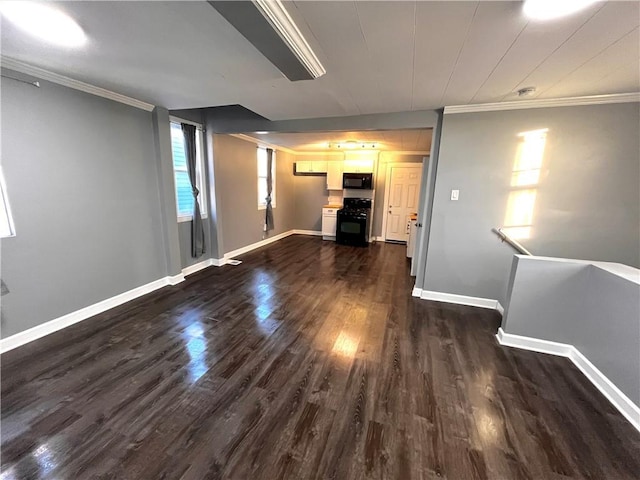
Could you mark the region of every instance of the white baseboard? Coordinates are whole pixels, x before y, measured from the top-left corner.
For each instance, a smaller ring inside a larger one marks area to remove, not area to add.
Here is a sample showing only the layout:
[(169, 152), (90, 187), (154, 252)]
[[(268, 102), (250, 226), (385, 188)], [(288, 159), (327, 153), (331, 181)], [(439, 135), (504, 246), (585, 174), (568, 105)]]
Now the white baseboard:
[(180, 283), (184, 281), (185, 280), (183, 272), (179, 274), (174, 276), (170, 276), (166, 277), (168, 280), (168, 284), (171, 285), (175, 285)]
[(640, 432), (640, 407), (635, 404), (573, 345), (506, 333), (501, 327), (496, 336), (500, 345), (566, 357), (570, 359), (592, 383), (635, 428)]
[(219, 260), (210, 258), (203, 261), (189, 266), (182, 269), (183, 276), (187, 276), (209, 267), (217, 264), (213, 262)]
[(374, 239), (374, 240), (383, 242), (385, 241), (385, 237), (383, 236), (377, 236), (373, 237)]
[(174, 277), (165, 277), (133, 289), (70, 313), (16, 334), (0, 340), (0, 353), (4, 353), (15, 348), (50, 334), (74, 324), (82, 321), (120, 305), (168, 285), (178, 277), (182, 277), (182, 274)]
[(428, 300), (465, 305), (497, 310), (499, 303), (497, 300), (478, 297), (474, 297), (440, 292), (425, 290), (421, 290), (420, 298)]
[(267, 245), (294, 234), (318, 236), (322, 236), (322, 232), (318, 231), (293, 229), (265, 239), (229, 252), (224, 254), (224, 260), (227, 260)]
[(412, 296), (427, 300), (471, 306), (473, 306), (497, 310), (502, 316), (504, 313), (504, 309), (498, 300), (467, 296), (426, 290), (414, 286), (412, 292)]
[(561, 356), (568, 357), (573, 346), (567, 344), (550, 341), (529, 337), (505, 333), (503, 329), (500, 327), (497, 334), (498, 341), (501, 345), (519, 348), (527, 350)]
[(211, 258), (198, 263), (194, 264), (182, 269), (183, 276), (187, 276), (194, 273), (211, 266), (216, 266), (218, 267), (226, 265), (228, 260), (236, 256), (246, 253), (294, 234), (318, 236), (322, 236), (322, 232), (310, 230), (301, 230), (293, 229), (274, 236), (232, 251), (225, 254), (222, 259)]
[(158, 289), (168, 285), (175, 285), (184, 281), (186, 276), (211, 266), (222, 266), (234, 256), (242, 254), (294, 234), (315, 235), (321, 235), (321, 232), (302, 230), (290, 230), (283, 233), (225, 254), (224, 259), (208, 259), (185, 268), (179, 274), (172, 276), (167, 276), (157, 280), (112, 297), (23, 331), (11, 336), (0, 340), (0, 354), (50, 334), (96, 315)]
[(290, 230), (273, 236), (243, 247), (231, 251), (224, 254), (224, 259), (227, 260), (267, 245), (289, 236), (293, 234), (295, 230)]
[(219, 259), (213, 258), (207, 259), (203, 261), (189, 266), (182, 269), (182, 275), (187, 276), (209, 267), (212, 266), (220, 267), (226, 265), (229, 260), (236, 256), (246, 253), (294, 234), (318, 236), (322, 236), (322, 232), (310, 230), (299, 230), (293, 229), (274, 236), (232, 251), (225, 254), (223, 258)]

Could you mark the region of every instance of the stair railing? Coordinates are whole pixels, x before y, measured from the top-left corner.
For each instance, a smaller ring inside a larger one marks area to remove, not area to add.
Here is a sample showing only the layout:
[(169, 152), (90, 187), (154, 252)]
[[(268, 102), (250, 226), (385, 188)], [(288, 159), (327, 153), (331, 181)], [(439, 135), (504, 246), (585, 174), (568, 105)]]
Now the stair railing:
[(502, 230), (502, 228), (493, 228), (492, 230), (502, 241), (507, 243), (512, 246), (515, 250), (524, 255), (532, 256), (534, 255), (530, 252), (516, 240), (511, 237)]

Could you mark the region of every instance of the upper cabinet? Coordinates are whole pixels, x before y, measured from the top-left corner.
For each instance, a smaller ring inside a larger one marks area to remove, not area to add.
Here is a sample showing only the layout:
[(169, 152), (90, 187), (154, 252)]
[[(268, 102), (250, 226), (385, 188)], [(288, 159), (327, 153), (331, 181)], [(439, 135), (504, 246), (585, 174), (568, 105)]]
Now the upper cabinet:
[(296, 173), (327, 173), (328, 169), (327, 170), (328, 162), (326, 161), (297, 161), (295, 165), (295, 169)]
[(343, 173), (373, 173), (374, 169), (374, 159), (364, 159), (362, 160), (344, 160), (343, 165)]
[(327, 190), (343, 190), (343, 181), (342, 177), (343, 171), (343, 161), (332, 161), (328, 162), (327, 177)]

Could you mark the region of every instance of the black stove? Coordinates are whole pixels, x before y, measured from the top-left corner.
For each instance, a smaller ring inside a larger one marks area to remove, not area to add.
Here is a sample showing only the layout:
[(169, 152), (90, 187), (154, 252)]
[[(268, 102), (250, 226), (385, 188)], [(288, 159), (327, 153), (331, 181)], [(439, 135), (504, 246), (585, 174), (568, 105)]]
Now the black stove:
[(345, 198), (343, 208), (337, 211), (336, 242), (340, 244), (360, 246), (368, 246), (368, 241), (372, 202), (371, 199), (357, 198)]

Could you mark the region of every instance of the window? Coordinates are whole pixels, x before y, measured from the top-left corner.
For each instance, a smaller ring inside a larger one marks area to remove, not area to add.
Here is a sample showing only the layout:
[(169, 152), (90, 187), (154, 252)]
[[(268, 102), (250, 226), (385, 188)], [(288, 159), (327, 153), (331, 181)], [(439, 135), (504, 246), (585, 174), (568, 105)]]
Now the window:
[[(265, 148), (259, 147), (257, 150), (258, 192), (258, 210), (266, 209), (267, 185), (267, 153)], [(276, 206), (276, 153), (274, 149), (272, 156), (272, 185), (271, 204), (274, 209)]]
[[(178, 221), (192, 221), (194, 204), (187, 166), (183, 133), (180, 123), (171, 121), (171, 134), (172, 152), (174, 172)], [(203, 142), (202, 128), (197, 128), (196, 133), (196, 185), (200, 193), (198, 199), (201, 214), (204, 219), (207, 215), (206, 202), (206, 193), (204, 177)]]

